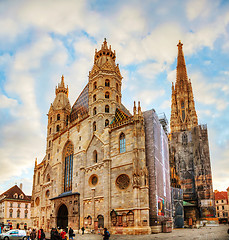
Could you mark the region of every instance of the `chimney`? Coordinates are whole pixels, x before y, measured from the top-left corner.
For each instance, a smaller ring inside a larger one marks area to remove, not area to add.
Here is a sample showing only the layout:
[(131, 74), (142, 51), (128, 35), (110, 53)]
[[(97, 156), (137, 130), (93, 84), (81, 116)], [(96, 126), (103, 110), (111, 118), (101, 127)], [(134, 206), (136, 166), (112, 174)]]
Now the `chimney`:
[(23, 184), (21, 182), (20, 184), (20, 188), (22, 191), (22, 188)]

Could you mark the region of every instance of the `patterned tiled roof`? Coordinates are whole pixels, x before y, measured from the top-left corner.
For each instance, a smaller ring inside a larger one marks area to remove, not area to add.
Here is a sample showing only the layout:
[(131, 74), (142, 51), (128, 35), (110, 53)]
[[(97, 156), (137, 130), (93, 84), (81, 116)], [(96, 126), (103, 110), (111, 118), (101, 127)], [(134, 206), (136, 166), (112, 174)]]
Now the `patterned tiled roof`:
[(74, 104), (72, 108), (72, 110), (70, 116), (70, 122), (72, 122), (78, 118), (80, 116), (84, 116), (82, 115), (88, 114), (89, 107), (88, 103), (89, 99), (89, 85), (87, 84), (83, 90)]
[(130, 117), (131, 116), (129, 116), (123, 111), (118, 108), (116, 108), (115, 115), (115, 116), (112, 122), (110, 123), (113, 124), (119, 122)]

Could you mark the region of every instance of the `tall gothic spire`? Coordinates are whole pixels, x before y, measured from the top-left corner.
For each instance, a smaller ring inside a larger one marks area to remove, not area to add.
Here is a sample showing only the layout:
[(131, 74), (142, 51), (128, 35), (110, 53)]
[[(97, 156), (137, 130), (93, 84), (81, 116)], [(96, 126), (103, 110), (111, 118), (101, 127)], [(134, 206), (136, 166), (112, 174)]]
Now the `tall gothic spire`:
[(182, 48), (183, 45), (180, 40), (178, 44), (177, 71), (175, 87), (172, 83), (172, 93), (171, 112), (170, 127), (171, 133), (178, 131), (189, 130), (194, 127), (198, 125), (198, 121), (196, 112), (191, 83), (192, 82), (188, 79), (186, 67), (185, 60)]

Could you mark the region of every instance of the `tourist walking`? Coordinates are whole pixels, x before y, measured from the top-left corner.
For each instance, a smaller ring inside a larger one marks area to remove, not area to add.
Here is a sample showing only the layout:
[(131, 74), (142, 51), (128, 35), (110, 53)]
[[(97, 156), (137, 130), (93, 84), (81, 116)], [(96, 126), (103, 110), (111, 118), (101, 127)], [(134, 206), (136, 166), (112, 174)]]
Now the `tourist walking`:
[(110, 236), (110, 234), (108, 230), (106, 229), (108, 228), (104, 228), (103, 240), (109, 240)]
[(83, 226), (81, 229), (82, 231), (82, 235), (84, 235), (84, 232), (85, 228)]
[(35, 240), (36, 238), (36, 231), (37, 230), (33, 229), (30, 235), (31, 240)]
[(63, 228), (60, 234), (62, 240), (65, 240), (66, 238), (66, 233), (64, 229)]
[(74, 232), (72, 228), (70, 226), (69, 232), (69, 240), (71, 239), (72, 240), (73, 240), (74, 234)]

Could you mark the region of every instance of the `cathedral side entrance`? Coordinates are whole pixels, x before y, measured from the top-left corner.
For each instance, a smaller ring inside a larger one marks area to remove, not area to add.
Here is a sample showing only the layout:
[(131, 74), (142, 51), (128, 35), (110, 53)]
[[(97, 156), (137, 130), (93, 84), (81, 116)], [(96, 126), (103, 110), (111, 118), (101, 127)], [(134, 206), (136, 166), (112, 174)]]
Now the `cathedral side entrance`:
[(79, 219), (80, 215), (79, 216), (80, 210), (80, 203), (79, 198), (80, 194), (78, 193), (66, 192), (61, 194), (57, 197), (50, 199), (52, 201), (54, 209), (52, 210), (53, 214), (51, 215), (51, 219), (50, 228), (54, 227), (58, 227), (59, 229), (63, 229), (67, 230), (71, 227), (76, 230), (80, 230), (80, 223)]
[(68, 210), (65, 204), (62, 204), (59, 209), (58, 211), (57, 220), (57, 227), (60, 229), (67, 229), (68, 225)]

